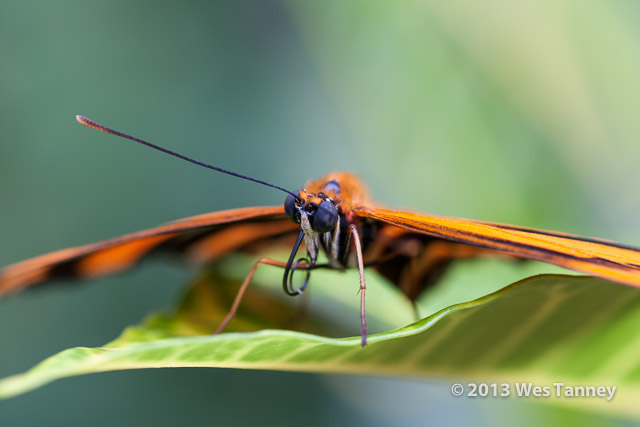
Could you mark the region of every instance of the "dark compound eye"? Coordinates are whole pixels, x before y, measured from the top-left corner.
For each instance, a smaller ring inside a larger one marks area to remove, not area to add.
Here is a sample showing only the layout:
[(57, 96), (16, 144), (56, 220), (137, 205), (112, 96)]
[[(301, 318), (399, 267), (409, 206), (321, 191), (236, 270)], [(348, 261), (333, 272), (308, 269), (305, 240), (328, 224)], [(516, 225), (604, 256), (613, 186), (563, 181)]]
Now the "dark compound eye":
[(338, 214), (336, 206), (330, 200), (324, 200), (318, 207), (314, 215), (310, 219), (311, 225), (313, 230), (320, 233), (324, 233), (332, 230), (335, 226), (338, 220)]
[(288, 218), (292, 221), (296, 223), (300, 223), (300, 214), (296, 206), (296, 199), (293, 195), (289, 195), (284, 202), (284, 206), (285, 212)]

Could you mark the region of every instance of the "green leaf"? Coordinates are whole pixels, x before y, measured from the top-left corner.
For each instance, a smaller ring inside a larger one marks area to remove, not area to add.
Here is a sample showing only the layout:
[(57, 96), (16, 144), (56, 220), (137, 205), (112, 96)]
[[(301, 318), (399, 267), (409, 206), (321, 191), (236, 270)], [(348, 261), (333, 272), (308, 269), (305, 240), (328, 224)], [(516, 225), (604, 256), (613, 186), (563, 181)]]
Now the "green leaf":
[[(578, 405), (623, 414), (640, 415), (635, 403), (640, 399), (639, 337), (636, 329), (640, 321), (640, 291), (594, 278), (557, 275), (542, 275), (523, 280), (494, 293), (467, 303), (453, 305), (406, 327), (369, 336), (369, 346), (360, 348), (360, 337), (330, 338), (306, 333), (281, 330), (262, 330), (255, 332), (235, 332), (218, 335), (197, 335), (210, 330), (216, 321), (216, 309), (212, 310), (203, 294), (211, 284), (210, 280), (199, 281), (174, 316), (153, 316), (140, 326), (127, 328), (119, 338), (103, 347), (69, 349), (52, 356), (25, 373), (0, 380), (0, 397), (5, 398), (23, 393), (60, 378), (89, 373), (117, 370), (168, 367), (216, 367), (399, 376), (426, 378), (465, 378), (469, 380), (510, 384), (512, 397), (516, 394), (515, 383), (522, 382), (551, 387), (555, 381), (575, 386), (617, 386), (615, 397), (610, 402), (603, 398), (530, 398), (548, 403)], [(242, 320), (234, 326), (250, 330), (250, 322)], [(214, 314), (208, 320), (196, 319), (205, 311)], [(287, 318), (289, 313), (278, 310), (277, 318)]]

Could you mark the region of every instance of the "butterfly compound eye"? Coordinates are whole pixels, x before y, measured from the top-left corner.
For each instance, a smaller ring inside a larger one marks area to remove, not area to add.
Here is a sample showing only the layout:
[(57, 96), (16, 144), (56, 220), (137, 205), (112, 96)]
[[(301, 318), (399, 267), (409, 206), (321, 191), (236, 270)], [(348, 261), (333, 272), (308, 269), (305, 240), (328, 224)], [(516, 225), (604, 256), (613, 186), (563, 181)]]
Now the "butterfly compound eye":
[(335, 205), (330, 200), (324, 200), (318, 207), (311, 220), (311, 225), (313, 230), (320, 233), (331, 231), (335, 226), (338, 220), (338, 213)]
[(290, 195), (285, 199), (284, 205), (285, 213), (289, 219), (295, 223), (300, 223), (300, 215), (295, 205), (296, 203), (296, 198)]

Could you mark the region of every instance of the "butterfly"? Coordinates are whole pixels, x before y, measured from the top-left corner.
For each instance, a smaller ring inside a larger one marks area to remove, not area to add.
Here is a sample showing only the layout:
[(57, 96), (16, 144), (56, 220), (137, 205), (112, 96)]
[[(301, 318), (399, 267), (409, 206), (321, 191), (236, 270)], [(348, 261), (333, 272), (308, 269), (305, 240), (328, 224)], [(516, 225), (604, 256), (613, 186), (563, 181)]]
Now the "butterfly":
[[(355, 268), (359, 270), (360, 314), (363, 347), (367, 338), (365, 310), (365, 267), (374, 269), (396, 286), (414, 303), (425, 289), (436, 283), (453, 261), (489, 255), (540, 261), (628, 285), (640, 287), (640, 249), (604, 240), (587, 238), (563, 233), (488, 222), (439, 216), (383, 208), (372, 203), (362, 182), (349, 172), (333, 172), (320, 179), (308, 181), (301, 190), (295, 191), (198, 161), (104, 126), (83, 116), (76, 116), (77, 121), (83, 125), (137, 142), (198, 165), (277, 189), (288, 194), (282, 206), (240, 208), (195, 216), (96, 243), (61, 250), (11, 265), (0, 270), (0, 296), (57, 279), (88, 279), (124, 271), (150, 256), (161, 253), (178, 255), (197, 263), (210, 263), (232, 252), (254, 250), (270, 245), (289, 245), (293, 248), (286, 262), (267, 258), (258, 259), (243, 282), (229, 312), (216, 332), (220, 333), (233, 317), (248, 286), (259, 265), (272, 265), (283, 269), (282, 285), (285, 293), (293, 296), (301, 294), (308, 284), (312, 271), (321, 268), (340, 270)], [(293, 275), (298, 271), (304, 274), (302, 285), (294, 286)], [(319, 263), (321, 252), (325, 254), (327, 263)], [(297, 257), (304, 242), (304, 255)]]

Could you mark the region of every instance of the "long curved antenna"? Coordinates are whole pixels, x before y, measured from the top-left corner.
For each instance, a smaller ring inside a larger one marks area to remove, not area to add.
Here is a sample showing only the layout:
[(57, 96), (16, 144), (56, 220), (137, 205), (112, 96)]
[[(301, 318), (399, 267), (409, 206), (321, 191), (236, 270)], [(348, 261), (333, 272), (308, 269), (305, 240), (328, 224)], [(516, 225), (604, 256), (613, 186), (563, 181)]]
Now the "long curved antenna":
[(87, 127), (98, 130), (127, 139), (131, 140), (152, 148), (187, 161), (216, 171), (261, 184), (273, 188), (280, 190), (289, 194), (299, 200), (299, 196), (295, 194), (295, 193), (284, 188), (264, 181), (240, 174), (193, 159), (143, 140), (121, 132), (112, 129), (102, 125), (88, 118), (81, 115), (76, 115), (76, 120), (81, 124)]

